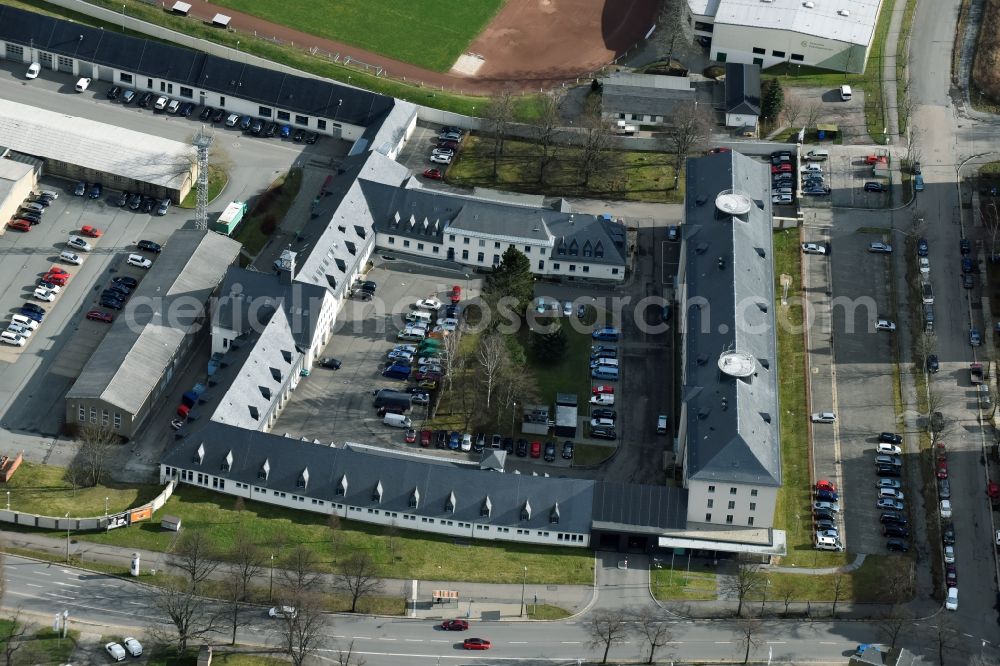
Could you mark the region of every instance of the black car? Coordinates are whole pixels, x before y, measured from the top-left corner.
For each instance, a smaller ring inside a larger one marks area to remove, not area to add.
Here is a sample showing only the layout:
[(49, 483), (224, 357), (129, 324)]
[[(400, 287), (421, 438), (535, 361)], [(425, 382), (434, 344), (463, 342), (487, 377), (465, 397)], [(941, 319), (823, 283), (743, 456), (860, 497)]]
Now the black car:
[(882, 529), (883, 536), (908, 538), (910, 536), (909, 531), (907, 528), (897, 524), (885, 524)]
[(120, 300), (106, 297), (102, 297), (99, 304), (103, 307), (112, 309), (116, 310), (120, 310), (124, 307), (124, 303)]
[(813, 518), (817, 521), (822, 520), (826, 520), (835, 521), (835, 516), (831, 511), (823, 510), (815, 510), (813, 514)]
[(215, 110), (212, 107), (206, 106), (199, 115), (199, 119), (202, 121), (208, 121), (211, 117)]
[(445, 309), (445, 313), (447, 318), (458, 318), (460, 311), (460, 307), (456, 304), (448, 304)]
[(903, 440), (902, 436), (898, 434), (889, 432), (882, 432), (879, 436), (878, 441), (881, 443), (897, 444), (901, 444)]
[(26, 201), (30, 203), (34, 203), (46, 208), (51, 205), (52, 199), (48, 197), (41, 195), (32, 195), (27, 197)]
[(75, 186), (73, 192), (74, 196), (83, 196), (87, 193), (88, 183), (85, 181), (79, 181)]
[(545, 444), (544, 449), (543, 457), (546, 462), (551, 462), (555, 461), (556, 457), (556, 450), (554, 442), (549, 441)]
[(103, 186), (99, 183), (94, 183), (90, 188), (87, 196), (91, 199), (97, 199), (101, 197), (103, 192)]
[(146, 240), (139, 240), (136, 247), (140, 250), (148, 251), (159, 254), (162, 250), (161, 245), (152, 241)]
[(179, 111), (179, 115), (185, 117), (190, 117), (195, 109), (196, 105), (190, 102), (184, 102), (180, 107)]
[(108, 289), (102, 291), (99, 297), (103, 300), (108, 299), (118, 300), (123, 302), (127, 299), (125, 295), (118, 291), (114, 289)]
[(615, 410), (603, 408), (593, 409), (591, 413), (591, 418), (598, 418), (609, 419), (613, 421), (616, 420), (616, 414)]
[(134, 289), (138, 285), (138, 281), (134, 278), (127, 276), (117, 276), (112, 278), (112, 282), (116, 284), (121, 284), (126, 286), (130, 289)]
[(300, 142), (304, 139), (306, 131), (302, 129), (297, 129), (294, 133), (292, 138), (294, 142)]
[(142, 197), (139, 193), (135, 193), (130, 196), (128, 206), (130, 209), (134, 211), (139, 209), (141, 205), (142, 201)]
[(939, 479), (938, 482), (939, 495), (940, 499), (951, 499), (950, 484), (949, 479)]
[(151, 197), (144, 197), (142, 200), (141, 209), (143, 213), (151, 213), (157, 205), (157, 201)]
[(248, 116), (242, 116), (238, 124), (240, 129), (244, 132), (248, 131), (253, 121), (253, 117), (246, 115)]
[(277, 124), (269, 121), (265, 123), (261, 135), (269, 138), (274, 136), (277, 132), (278, 128)]
[(973, 289), (975, 286), (975, 276), (972, 274), (967, 273), (967, 274), (962, 275), (963, 288), (968, 289)]
[(561, 455), (563, 459), (572, 460), (574, 453), (574, 443), (568, 440), (564, 442)]
[(835, 521), (831, 520), (822, 519), (814, 521), (814, 525), (816, 530), (838, 530), (838, 528)]
[(364, 281), (360, 284), (359, 288), (363, 291), (370, 293), (374, 293), (377, 289), (377, 283), (370, 281)]
[(886, 546), (889, 551), (900, 552), (908, 552), (909, 546), (907, 542), (896, 538), (892, 538), (887, 540)]
[(21, 309), (33, 312), (40, 314), (45, 314), (45, 310), (40, 306), (34, 303), (28, 302), (22, 303)]
[(225, 110), (220, 108), (214, 111), (211, 116), (211, 123), (216, 124), (220, 122), (224, 119), (226, 114)]
[(122, 191), (114, 200), (115, 205), (119, 207), (123, 207), (127, 205), (129, 197), (129, 193), (126, 191)]
[(887, 524), (891, 523), (899, 525), (906, 525), (908, 522), (905, 516), (897, 512), (888, 511), (882, 513), (880, 516), (880, 523)]
[(319, 135), (315, 132), (311, 132), (306, 135), (305, 142), (308, 144), (314, 144), (318, 141)]
[(939, 370), (939, 360), (937, 356), (932, 354), (927, 357), (926, 365), (928, 373), (937, 373)]
[(442, 449), (447, 448), (447, 444), (448, 434), (446, 430), (437, 430), (435, 438), (436, 443), (436, 447)]
[(971, 253), (971, 242), (967, 239), (964, 238), (960, 240), (960, 253), (963, 255), (967, 255)]
[(864, 183), (864, 191), (869, 192), (876, 192), (881, 193), (887, 191), (887, 187), (882, 183), (871, 181)]
[(942, 540), (944, 545), (955, 545), (955, 534), (953, 525), (949, 524), (945, 526), (945, 527), (942, 533)]
[(528, 452), (528, 442), (524, 439), (518, 439), (516, 445), (516, 455), (519, 457), (525, 457)]
[(617, 435), (616, 430), (613, 428), (601, 426), (591, 427), (591, 437), (596, 439), (617, 440)]
[(114, 86), (110, 88), (106, 94), (107, 99), (111, 100), (115, 100), (119, 98), (122, 92), (122, 88), (118, 86)]
[(128, 286), (118, 283), (112, 282), (107, 289), (103, 293), (110, 291), (118, 293), (123, 297), (122, 300), (126, 300), (129, 295), (130, 295), (132, 290)]
[(138, 106), (142, 108), (148, 108), (153, 100), (154, 96), (152, 92), (146, 92), (139, 98), (138, 102)]
[(505, 452), (509, 454), (514, 454), (514, 440), (509, 437), (505, 437), (502, 441), (502, 447)]
[(478, 453), (482, 453), (485, 448), (485, 434), (481, 433), (477, 433), (473, 441), (472, 448), (473, 452)]
[(28, 221), (32, 225), (36, 225), (41, 223), (41, 217), (37, 213), (23, 212), (18, 212), (15, 217), (24, 220)]
[(259, 136), (261, 134), (264, 127), (264, 121), (260, 119), (254, 119), (251, 124), (250, 129), (250, 133), (255, 136)]
[(334, 370), (339, 370), (341, 366), (341, 361), (335, 358), (323, 358), (319, 364), (322, 367)]

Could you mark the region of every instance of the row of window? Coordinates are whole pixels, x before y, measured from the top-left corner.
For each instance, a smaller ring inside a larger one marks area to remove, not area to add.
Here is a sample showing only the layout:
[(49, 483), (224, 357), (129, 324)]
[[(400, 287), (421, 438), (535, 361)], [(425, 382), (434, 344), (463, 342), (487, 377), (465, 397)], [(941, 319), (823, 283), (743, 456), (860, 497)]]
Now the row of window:
[[(707, 508), (714, 508), (714, 499), (707, 499)], [(728, 501), (728, 510), (735, 510), (735, 501)], [(749, 511), (756, 511), (756, 502), (749, 502)]]
[[(728, 514), (726, 517), (725, 523), (731, 525), (734, 521), (734, 517), (732, 514)], [(754, 524), (755, 518), (752, 516), (748, 518), (747, 526), (753, 526)], [(712, 516), (711, 512), (706, 514), (705, 522), (712, 522)]]
[[(108, 427), (113, 419), (113, 429), (120, 430), (122, 423), (122, 414), (116, 411), (111, 415), (107, 409), (101, 409), (101, 427)], [(96, 407), (89, 407), (89, 420), (91, 424), (98, 424), (98, 411)], [(87, 422), (87, 408), (81, 405), (78, 409), (78, 420), (81, 424)]]
[[(483, 265), (486, 263), (486, 257), (484, 252), (477, 252), (476, 263)], [(497, 254), (492, 254), (492, 265), (495, 266), (499, 265), (501, 261), (501, 255)], [(461, 261), (470, 261), (470, 254), (469, 250), (462, 250), (461, 255)], [(412, 248), (413, 242), (408, 239), (402, 239), (402, 248), (407, 249)], [(416, 250), (424, 253), (426, 245), (422, 242), (416, 242)], [(436, 244), (431, 244), (431, 250), (433, 254), (440, 254), (440, 246)], [(577, 272), (577, 264), (568, 264), (568, 270), (571, 274)], [(583, 265), (579, 271), (583, 273), (590, 273), (590, 265)], [(396, 238), (393, 236), (388, 236), (388, 245), (396, 245)], [(545, 266), (544, 260), (539, 260), (537, 269), (540, 271), (544, 270)], [(562, 270), (561, 264), (556, 261), (553, 265), (553, 270), (558, 271)], [(618, 275), (619, 269), (614, 267), (610, 269), (612, 275)], [(584, 256), (588, 257), (591, 256), (590, 251), (585, 250)], [(559, 254), (565, 254), (565, 250), (561, 248)], [(603, 257), (603, 251), (596, 256)]]
[[(785, 58), (786, 54), (784, 51), (772, 50), (771, 55), (776, 58)], [(790, 60), (795, 61), (804, 61), (804, 55), (792, 53), (790, 56)], [(758, 55), (765, 55), (767, 51), (763, 48), (757, 47), (753, 47), (752, 52)]]
[[(397, 512), (387, 511), (371, 508), (364, 509), (360, 507), (346, 506), (347, 511), (361, 512), (365, 511), (371, 515), (383, 515), (389, 518), (402, 518), (403, 520), (415, 522), (419, 519), (422, 524), (438, 524), (448, 527), (457, 526), (461, 529), (473, 529), (473, 523), (405, 514), (401, 516)], [(207, 486), (210, 478), (213, 489), (225, 490), (225, 480), (198, 472), (167, 467), (166, 474), (171, 477), (179, 476), (181, 481)], [(475, 530), (486, 532), (495, 531), (502, 534), (510, 533), (509, 527), (475, 524)], [(264, 496), (269, 490), (236, 481), (236, 489), (249, 490)], [(572, 542), (584, 542), (584, 535), (557, 533), (557, 540)], [(273, 496), (282, 499), (286, 498), (286, 492), (272, 490)], [(325, 507), (326, 501), (310, 498), (313, 505)], [(305, 497), (292, 494), (290, 500), (305, 503)], [(518, 535), (531, 536), (531, 530), (524, 529), (516, 529)], [(346, 505), (331, 502), (330, 504), (334, 509), (344, 510)], [(538, 530), (535, 535), (541, 537), (549, 537), (551, 532)]]
[(618, 118), (622, 120), (630, 120), (638, 122), (659, 123), (664, 122), (664, 117), (657, 115), (641, 114), (623, 113), (619, 113)]
[[(738, 487), (729, 487), (729, 495), (737, 495)], [(708, 485), (708, 493), (714, 493), (716, 489), (716, 485)], [(754, 497), (758, 496), (758, 489), (750, 489), (750, 496)]]

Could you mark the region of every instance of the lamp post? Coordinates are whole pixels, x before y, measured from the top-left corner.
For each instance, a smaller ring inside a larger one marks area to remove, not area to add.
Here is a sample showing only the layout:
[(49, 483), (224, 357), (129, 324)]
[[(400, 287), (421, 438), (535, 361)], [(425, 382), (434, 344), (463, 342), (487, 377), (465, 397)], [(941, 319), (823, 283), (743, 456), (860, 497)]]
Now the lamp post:
[(761, 617), (763, 617), (765, 608), (766, 598), (767, 589), (770, 584), (770, 580), (765, 578), (765, 586), (763, 590), (763, 594), (761, 610)]
[(109, 514), (109, 497), (105, 497), (105, 516), (107, 517)]
[(516, 413), (517, 403), (515, 400), (512, 404), (511, 423), (511, 436), (513, 439), (514, 433), (514, 421)]
[(122, 9), (122, 20), (123, 34), (126, 30), (126, 6), (123, 2)]
[(10, 490), (6, 491), (7, 499), (7, 511), (10, 511)]
[(65, 517), (67, 520), (66, 546), (66, 562), (69, 563), (70, 543), (70, 528), (69, 517), (69, 513), (67, 510)]
[(523, 568), (522, 589), (521, 600), (520, 617), (523, 617), (524, 613), (525, 597), (525, 592), (526, 578), (527, 568), (525, 565)]
[(270, 556), (270, 572), (269, 595), (269, 604), (272, 600), (273, 592), (273, 582), (274, 560), (274, 556), (273, 552)]

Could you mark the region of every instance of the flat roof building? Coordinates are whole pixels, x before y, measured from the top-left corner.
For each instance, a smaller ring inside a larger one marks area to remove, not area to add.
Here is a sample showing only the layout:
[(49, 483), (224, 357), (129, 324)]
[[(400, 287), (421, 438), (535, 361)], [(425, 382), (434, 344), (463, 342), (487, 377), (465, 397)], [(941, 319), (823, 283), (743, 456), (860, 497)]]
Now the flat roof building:
[(602, 117), (612, 122), (623, 121), (646, 125), (669, 125), (675, 109), (679, 104), (695, 101), (695, 92), (688, 77), (617, 72), (601, 80), (602, 88), (601, 96), (602, 110)]

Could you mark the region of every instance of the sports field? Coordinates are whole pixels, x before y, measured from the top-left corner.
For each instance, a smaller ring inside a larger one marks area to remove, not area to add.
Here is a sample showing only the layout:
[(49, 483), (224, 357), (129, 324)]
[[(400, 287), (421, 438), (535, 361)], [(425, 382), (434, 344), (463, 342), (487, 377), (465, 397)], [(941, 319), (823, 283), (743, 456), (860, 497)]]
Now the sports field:
[(447, 71), (503, 5), (503, 0), (342, 0), (212, 0), (216, 4), (224, 6), (308, 33), (349, 44), (399, 60), (437, 71)]

